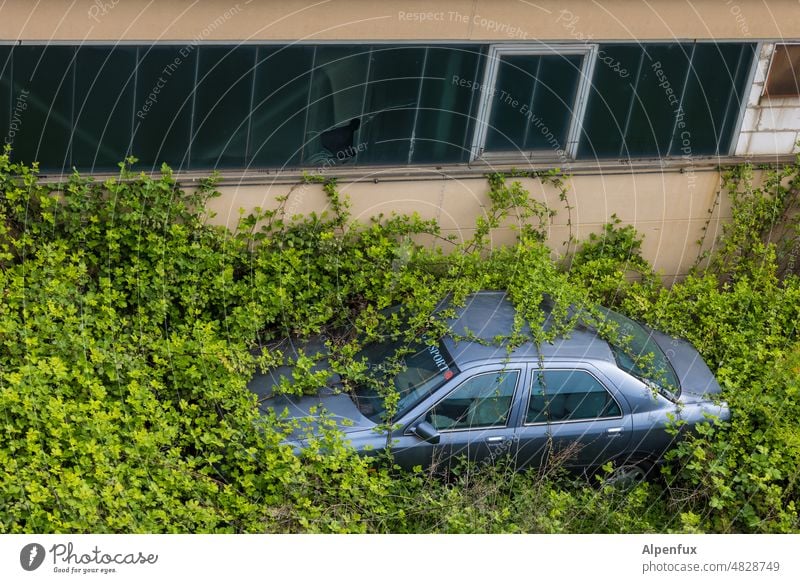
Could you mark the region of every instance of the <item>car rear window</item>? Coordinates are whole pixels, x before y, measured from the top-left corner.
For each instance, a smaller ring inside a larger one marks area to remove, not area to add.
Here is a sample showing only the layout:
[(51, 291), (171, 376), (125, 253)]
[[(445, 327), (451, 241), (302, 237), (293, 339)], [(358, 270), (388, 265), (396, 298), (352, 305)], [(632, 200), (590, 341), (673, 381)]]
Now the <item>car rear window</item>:
[(652, 333), (639, 323), (611, 310), (603, 310), (609, 320), (617, 324), (617, 341), (609, 343), (615, 358), (618, 367), (646, 383), (654, 386), (668, 398), (677, 398), (680, 394), (680, 383), (667, 357), (652, 337)]

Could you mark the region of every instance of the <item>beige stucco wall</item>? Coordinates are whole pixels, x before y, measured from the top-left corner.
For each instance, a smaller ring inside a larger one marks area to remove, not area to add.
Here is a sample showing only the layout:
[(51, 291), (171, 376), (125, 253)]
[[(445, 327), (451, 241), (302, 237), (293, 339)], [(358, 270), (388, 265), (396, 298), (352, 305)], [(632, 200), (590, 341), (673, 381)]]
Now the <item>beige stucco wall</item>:
[[(643, 253), (669, 281), (686, 274), (701, 250), (696, 243), (708, 221), (712, 241), (721, 220), (731, 217), (726, 199), (715, 207), (720, 174), (712, 169), (685, 172), (646, 172), (615, 174), (606, 173), (574, 175), (569, 182), (569, 203), (573, 208), (571, 212), (572, 232), (579, 238), (585, 238), (589, 232), (598, 231), (613, 213), (625, 223), (634, 225), (644, 236)], [(455, 234), (460, 241), (472, 236), (474, 221), (489, 205), (485, 178), (432, 177), (428, 179), (383, 181), (378, 174), (358, 180), (340, 182), (341, 192), (350, 197), (354, 219), (364, 222), (378, 214), (418, 212), (423, 218), (437, 218), (446, 234)], [(285, 204), (288, 214), (322, 211), (328, 206), (320, 185), (266, 184), (255, 185), (228, 184), (222, 187), (223, 196), (212, 201), (211, 208), (217, 213), (212, 222), (235, 227), (242, 208), (249, 212), (255, 207), (272, 208), (276, 206), (275, 197), (291, 192)], [(534, 179), (522, 179), (523, 183), (535, 197), (559, 211), (551, 223), (549, 243), (560, 254), (566, 249), (563, 244), (569, 237), (568, 214), (556, 191)], [(509, 228), (496, 232), (493, 243), (500, 244), (513, 240), (513, 233)]]
[(575, 0), (440, 0), (435, 3), (417, 0), (391, 1), (349, 0), (246, 0), (230, 1), (208, 0), (46, 0), (33, 3), (28, 0), (7, 0), (0, 5), (0, 40), (126, 40), (275, 40), (394, 39), (479, 40), (544, 39), (551, 40), (612, 39), (777, 38), (800, 37), (800, 9), (796, 0), (607, 0), (600, 2)]

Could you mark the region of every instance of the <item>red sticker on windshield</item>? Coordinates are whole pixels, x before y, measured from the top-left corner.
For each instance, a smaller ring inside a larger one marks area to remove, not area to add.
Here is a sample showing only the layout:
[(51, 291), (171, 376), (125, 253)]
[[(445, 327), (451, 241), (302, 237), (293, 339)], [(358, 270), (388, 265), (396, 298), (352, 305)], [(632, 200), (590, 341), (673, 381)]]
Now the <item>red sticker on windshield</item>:
[(454, 375), (454, 374), (451, 370), (447, 370), (444, 374), (445, 381), (451, 379)]

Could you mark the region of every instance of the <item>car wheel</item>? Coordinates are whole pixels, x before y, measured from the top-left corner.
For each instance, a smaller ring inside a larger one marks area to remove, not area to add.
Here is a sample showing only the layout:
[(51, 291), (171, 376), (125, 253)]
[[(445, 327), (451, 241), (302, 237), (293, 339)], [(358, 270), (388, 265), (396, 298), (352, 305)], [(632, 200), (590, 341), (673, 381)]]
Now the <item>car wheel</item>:
[(645, 481), (650, 477), (653, 468), (653, 464), (646, 460), (626, 460), (621, 462), (613, 462), (613, 470), (603, 481), (604, 484), (620, 487), (626, 489), (632, 488)]

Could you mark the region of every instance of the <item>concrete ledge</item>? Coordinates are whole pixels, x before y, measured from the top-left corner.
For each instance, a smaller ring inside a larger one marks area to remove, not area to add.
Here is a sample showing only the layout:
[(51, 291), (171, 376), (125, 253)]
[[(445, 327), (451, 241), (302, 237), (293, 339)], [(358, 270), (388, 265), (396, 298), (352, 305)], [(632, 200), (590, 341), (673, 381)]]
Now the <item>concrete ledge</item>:
[[(717, 171), (721, 168), (747, 163), (781, 166), (795, 162), (796, 154), (776, 154), (774, 155), (699, 157), (689, 158), (583, 161), (575, 161), (565, 164), (554, 162), (532, 162), (524, 160), (495, 162), (475, 162), (467, 164), (402, 166), (355, 166), (348, 168), (327, 167), (323, 168), (251, 169), (220, 169), (220, 186), (296, 184), (303, 181), (305, 176), (322, 176), (326, 178), (336, 178), (339, 183), (401, 181), (418, 180), (483, 178), (487, 173), (516, 171), (529, 172), (544, 172), (558, 168), (565, 174), (580, 176), (623, 174), (628, 175), (674, 172), (685, 173), (692, 171)], [(174, 176), (182, 186), (189, 187), (208, 177), (213, 170), (184, 171), (173, 168)], [(40, 172), (40, 178), (46, 182), (63, 182), (69, 179), (70, 173), (54, 173)], [(118, 177), (118, 173), (106, 172), (91, 173), (98, 181)], [(151, 176), (158, 176), (160, 167), (142, 168), (135, 166), (133, 171), (142, 171)]]

